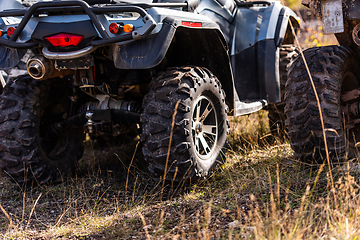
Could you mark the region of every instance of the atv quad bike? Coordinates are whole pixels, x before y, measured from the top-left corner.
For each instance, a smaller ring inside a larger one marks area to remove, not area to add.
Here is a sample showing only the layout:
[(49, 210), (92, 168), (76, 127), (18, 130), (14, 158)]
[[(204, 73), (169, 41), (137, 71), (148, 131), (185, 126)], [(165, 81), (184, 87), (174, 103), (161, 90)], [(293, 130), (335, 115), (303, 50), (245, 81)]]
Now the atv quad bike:
[[(288, 23), (298, 26), (297, 17), (291, 10), (277, 2), (260, 1), (256, 2), (245, 2), (229, 0), (191, 0), (184, 2), (134, 3), (115, 1), (46, 1), (1, 11), (0, 69), (10, 69), (17, 65), (26, 51), (34, 54), (27, 62), (28, 75), (20, 76), (7, 84), (2, 94), (0, 120), (0, 164), (6, 174), (19, 183), (36, 181), (42, 183), (70, 176), (83, 152), (82, 144), (84, 131), (92, 137), (107, 135), (117, 136), (140, 126), (144, 157), (152, 174), (179, 182), (207, 176), (225, 160), (225, 145), (229, 127), (227, 116), (237, 116), (257, 111), (272, 103), (280, 102), (280, 51), (285, 47), (294, 45), (294, 39)], [(19, 20), (14, 24), (7, 19)]]
[[(322, 18), (324, 32), (328, 34), (334, 33), (340, 45), (311, 48), (303, 52), (319, 97), (326, 135), (326, 139), (331, 161), (339, 161), (357, 156), (360, 138), (359, 126), (360, 120), (359, 102), (360, 92), (359, 85), (360, 75), (359, 66), (360, 26), (359, 1), (311, 1), (302, 2), (310, 7), (313, 13)], [(302, 58), (298, 57), (293, 63), (290, 69), (289, 78), (286, 85), (286, 113), (287, 117), (286, 124), (289, 130), (288, 136), (291, 140), (291, 144), (296, 156), (306, 161), (322, 162), (325, 158), (326, 154), (323, 134), (318, 107), (314, 92), (310, 83), (310, 77), (306, 71), (305, 64)]]

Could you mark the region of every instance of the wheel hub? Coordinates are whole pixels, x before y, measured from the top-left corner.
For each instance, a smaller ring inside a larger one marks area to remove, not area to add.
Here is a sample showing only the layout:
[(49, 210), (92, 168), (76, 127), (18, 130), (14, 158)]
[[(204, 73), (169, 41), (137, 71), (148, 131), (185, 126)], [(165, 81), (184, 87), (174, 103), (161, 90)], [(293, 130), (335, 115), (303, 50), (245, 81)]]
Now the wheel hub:
[(201, 133), (202, 131), (202, 124), (200, 122), (196, 122), (198, 123), (195, 123), (195, 131), (197, 135)]

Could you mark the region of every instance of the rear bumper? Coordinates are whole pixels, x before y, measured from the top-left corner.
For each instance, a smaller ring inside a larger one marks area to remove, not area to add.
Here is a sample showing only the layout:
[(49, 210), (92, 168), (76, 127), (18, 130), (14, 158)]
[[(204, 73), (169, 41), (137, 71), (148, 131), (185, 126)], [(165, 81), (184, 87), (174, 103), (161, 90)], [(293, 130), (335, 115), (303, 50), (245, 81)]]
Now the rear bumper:
[[(6, 17), (23, 16), (23, 17), (13, 34), (9, 39), (0, 38), (0, 45), (6, 46), (12, 48), (33, 48), (39, 45), (35, 42), (17, 42), (18, 38), (31, 18), (35, 14), (48, 13), (53, 11), (66, 13), (76, 11), (81, 11), (88, 15), (102, 39), (92, 41), (90, 45), (97, 47), (104, 46), (113, 43), (117, 43), (132, 40), (142, 39), (148, 35), (157, 25), (153, 18), (143, 8), (136, 6), (108, 6), (94, 7), (90, 6), (85, 2), (77, 0), (72, 1), (50, 2), (40, 2), (33, 5), (28, 10), (0, 11), (0, 17)], [(104, 29), (104, 27), (96, 16), (96, 14), (106, 13), (110, 13), (112, 12), (136, 12), (140, 14), (144, 23), (142, 27), (130, 34), (126, 34), (113, 37), (110, 37), (108, 33)]]

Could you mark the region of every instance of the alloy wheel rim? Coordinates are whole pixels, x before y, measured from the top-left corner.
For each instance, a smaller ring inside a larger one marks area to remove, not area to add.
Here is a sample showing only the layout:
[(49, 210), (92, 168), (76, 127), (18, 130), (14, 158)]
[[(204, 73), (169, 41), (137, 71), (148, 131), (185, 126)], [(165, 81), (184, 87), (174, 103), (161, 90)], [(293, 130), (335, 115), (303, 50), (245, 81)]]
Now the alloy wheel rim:
[(213, 153), (215, 149), (218, 138), (218, 121), (214, 105), (210, 98), (205, 96), (201, 96), (195, 101), (192, 116), (192, 138), (195, 148), (197, 156), (204, 160), (209, 158)]

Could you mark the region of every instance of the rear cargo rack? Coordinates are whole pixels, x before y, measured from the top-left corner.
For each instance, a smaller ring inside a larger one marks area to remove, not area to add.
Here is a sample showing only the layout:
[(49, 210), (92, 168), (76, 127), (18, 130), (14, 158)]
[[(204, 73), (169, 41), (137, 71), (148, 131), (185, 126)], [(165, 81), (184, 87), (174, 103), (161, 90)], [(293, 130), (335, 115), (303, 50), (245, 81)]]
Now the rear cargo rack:
[[(0, 17), (20, 16), (24, 16), (12, 35), (9, 40), (0, 38), (0, 45), (15, 48), (30, 48), (37, 47), (39, 43), (33, 42), (21, 43), (15, 42), (29, 21), (33, 14), (48, 12), (55, 10), (58, 12), (67, 12), (76, 10), (85, 12), (89, 17), (102, 38), (101, 40), (93, 40), (91, 45), (95, 47), (104, 46), (113, 43), (126, 41), (144, 38), (156, 27), (156, 23), (152, 17), (141, 7), (132, 5), (112, 6), (107, 5), (99, 7), (92, 7), (84, 1), (75, 0), (73, 1), (47, 2), (40, 2), (33, 5), (26, 10), (9, 10), (0, 12)], [(103, 27), (99, 20), (95, 14), (104, 13), (108, 13), (111, 12), (134, 12), (139, 13), (142, 19), (145, 24), (139, 29), (130, 34), (122, 35), (114, 37), (110, 37)]]

